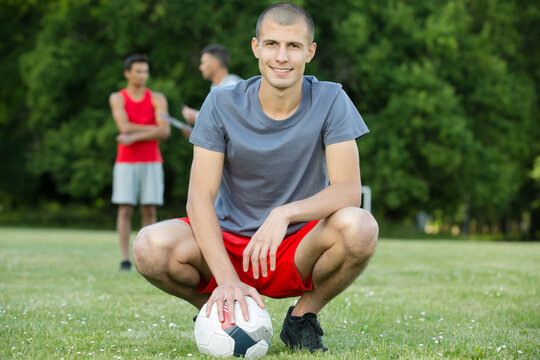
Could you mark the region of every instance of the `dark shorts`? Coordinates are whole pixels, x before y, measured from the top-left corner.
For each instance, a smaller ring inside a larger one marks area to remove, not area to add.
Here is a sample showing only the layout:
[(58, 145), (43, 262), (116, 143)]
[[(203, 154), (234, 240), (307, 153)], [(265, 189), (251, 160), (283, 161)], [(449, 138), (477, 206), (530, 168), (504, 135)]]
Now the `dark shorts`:
[[(241, 281), (257, 289), (260, 294), (274, 298), (282, 298), (299, 296), (312, 289), (312, 281), (311, 276), (303, 282), (294, 263), (294, 255), (301, 240), (314, 228), (318, 220), (309, 222), (298, 231), (289, 236), (284, 239), (278, 248), (276, 256), (276, 268), (274, 272), (269, 269), (267, 277), (259, 276), (259, 279), (254, 279), (251, 264), (248, 272), (243, 272), (242, 257), (244, 249), (250, 241), (250, 237), (245, 237), (225, 232), (222, 232), (225, 247), (232, 263)], [(199, 284), (197, 291), (200, 293), (212, 293), (217, 286), (215, 278), (213, 276), (210, 281), (202, 280)], [(180, 218), (190, 225), (189, 218)]]

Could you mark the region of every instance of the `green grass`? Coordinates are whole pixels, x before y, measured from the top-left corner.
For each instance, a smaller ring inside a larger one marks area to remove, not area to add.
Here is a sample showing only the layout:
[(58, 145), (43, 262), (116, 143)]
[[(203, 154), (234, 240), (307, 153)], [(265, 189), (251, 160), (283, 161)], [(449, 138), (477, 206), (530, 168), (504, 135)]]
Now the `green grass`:
[[(352, 286), (323, 309), (320, 320), (325, 333), (324, 339), (332, 354), (315, 354), (288, 351), (279, 338), (282, 318), (295, 299), (276, 300), (266, 299), (266, 304), (273, 318), (274, 336), (267, 359), (302, 359), (323, 358), (346, 359), (364, 358), (383, 359), (540, 359), (540, 343), (540, 244), (449, 241), (405, 241), (382, 239), (379, 244), (376, 254), (365, 272)], [(197, 311), (186, 302), (172, 297), (153, 287), (134, 271), (127, 273), (118, 271), (119, 249), (115, 232), (95, 231), (20, 229), (0, 228), (0, 359), (153, 359), (176, 358), (201, 358), (194, 342), (192, 318)]]

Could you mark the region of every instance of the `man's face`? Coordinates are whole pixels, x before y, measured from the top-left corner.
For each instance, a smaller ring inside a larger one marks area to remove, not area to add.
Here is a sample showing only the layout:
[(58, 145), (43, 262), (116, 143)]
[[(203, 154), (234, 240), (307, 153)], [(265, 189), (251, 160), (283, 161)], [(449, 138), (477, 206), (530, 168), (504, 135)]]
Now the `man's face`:
[(202, 76), (205, 80), (209, 80), (211, 81), (213, 76), (216, 71), (220, 66), (219, 60), (215, 57), (208, 53), (204, 53), (201, 57), (199, 70), (201, 71), (202, 75)]
[(144, 87), (146, 83), (149, 76), (149, 68), (148, 63), (142, 62), (134, 62), (129, 70), (124, 71), (124, 75), (129, 83), (137, 87)]
[(291, 25), (281, 25), (268, 16), (263, 22), (259, 34), (259, 39), (255, 38), (252, 39), (252, 47), (255, 57), (259, 59), (259, 69), (264, 80), (270, 84), (274, 88), (283, 90), (291, 87), (301, 81), (305, 68), (305, 64), (311, 61), (315, 53), (316, 48), (316, 44), (310, 41), (307, 26), (305, 22), (300, 20)]

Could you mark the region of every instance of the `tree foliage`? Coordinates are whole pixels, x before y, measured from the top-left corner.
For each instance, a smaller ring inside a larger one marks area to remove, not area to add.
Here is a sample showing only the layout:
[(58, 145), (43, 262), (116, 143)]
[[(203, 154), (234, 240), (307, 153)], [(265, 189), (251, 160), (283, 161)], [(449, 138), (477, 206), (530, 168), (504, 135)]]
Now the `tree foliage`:
[(378, 209), (388, 216), (401, 219), (424, 209), (454, 223), (466, 220), (467, 214), (484, 223), (497, 223), (504, 219), (519, 219), (524, 211), (531, 211), (530, 200), (532, 194), (521, 191), (531, 185), (526, 174), (539, 150), (535, 140), (539, 136), (537, 87), (538, 71), (530, 62), (530, 56), (539, 53), (525, 29), (531, 30), (539, 19), (537, 7), (526, 2), (472, 1), (449, 1), (423, 3), (396, 1), (385, 2), (353, 1), (343, 2), (333, 11), (333, 5), (312, 3), (324, 25), (319, 36), (333, 45), (332, 50), (323, 52), (321, 62), (326, 75), (343, 83), (369, 124), (373, 134), (360, 144), (364, 181), (373, 187)]
[[(537, 65), (540, 9), (526, 0), (437, 0), (432, 2), (345, 0), (339, 2), (299, 1), (312, 15), (316, 24), (317, 55), (306, 70), (320, 79), (341, 82), (368, 124), (371, 134), (359, 141), (363, 182), (372, 187), (375, 210), (379, 216), (401, 221), (413, 218), (421, 209), (450, 224), (473, 221), (483, 224), (501, 224), (508, 220), (519, 221), (525, 212), (539, 217), (534, 200), (540, 197), (539, 189), (532, 178), (534, 159), (540, 155), (538, 94), (540, 71)], [(210, 87), (197, 70), (201, 48), (211, 43), (222, 43), (233, 54), (231, 71), (245, 78), (258, 74), (258, 67), (249, 47), (257, 16), (272, 1), (118, 0), (77, 0), (22, 1), (0, 0), (1, 66), (4, 81), (0, 85), (0, 138), (2, 170), (0, 197), (4, 210), (19, 204), (30, 206), (38, 201), (81, 202), (98, 211), (109, 205), (116, 130), (108, 105), (108, 94), (126, 85), (122, 75), (122, 59), (134, 52), (149, 54), (151, 70), (149, 87), (165, 94), (172, 114), (180, 118), (180, 102), (199, 107)], [(167, 204), (180, 209), (185, 202), (192, 149), (180, 133), (175, 133), (161, 146), (165, 160)]]

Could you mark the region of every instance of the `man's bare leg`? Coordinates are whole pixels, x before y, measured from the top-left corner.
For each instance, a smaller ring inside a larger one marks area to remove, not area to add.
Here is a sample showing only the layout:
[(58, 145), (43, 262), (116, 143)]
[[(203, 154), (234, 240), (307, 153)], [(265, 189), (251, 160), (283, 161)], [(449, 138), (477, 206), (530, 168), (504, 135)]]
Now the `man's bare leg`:
[(292, 313), (295, 316), (301, 316), (306, 313), (318, 313), (326, 304), (349, 286), (359, 275), (367, 265), (375, 250), (378, 234), (378, 225), (370, 213), (360, 208), (346, 208), (338, 211), (326, 219), (321, 221), (304, 239), (298, 247), (295, 256), (295, 263), (302, 279), (306, 279), (312, 273), (313, 289), (303, 294), (298, 301)]
[(130, 258), (129, 253), (129, 246), (131, 230), (131, 222), (133, 211), (133, 205), (122, 204), (118, 206), (116, 226), (119, 237), (123, 261), (129, 261)]
[(197, 287), (202, 277), (208, 280), (212, 277), (210, 270), (203, 257), (195, 240), (190, 225), (180, 220), (168, 220), (143, 228), (139, 233), (134, 241), (133, 248), (133, 256), (137, 270), (152, 284), (170, 294), (186, 300), (199, 309), (207, 302), (210, 294), (201, 294), (197, 293)]
[(156, 205), (142, 205), (141, 208), (141, 228), (143, 228), (146, 226), (151, 225), (157, 222), (157, 212)]

